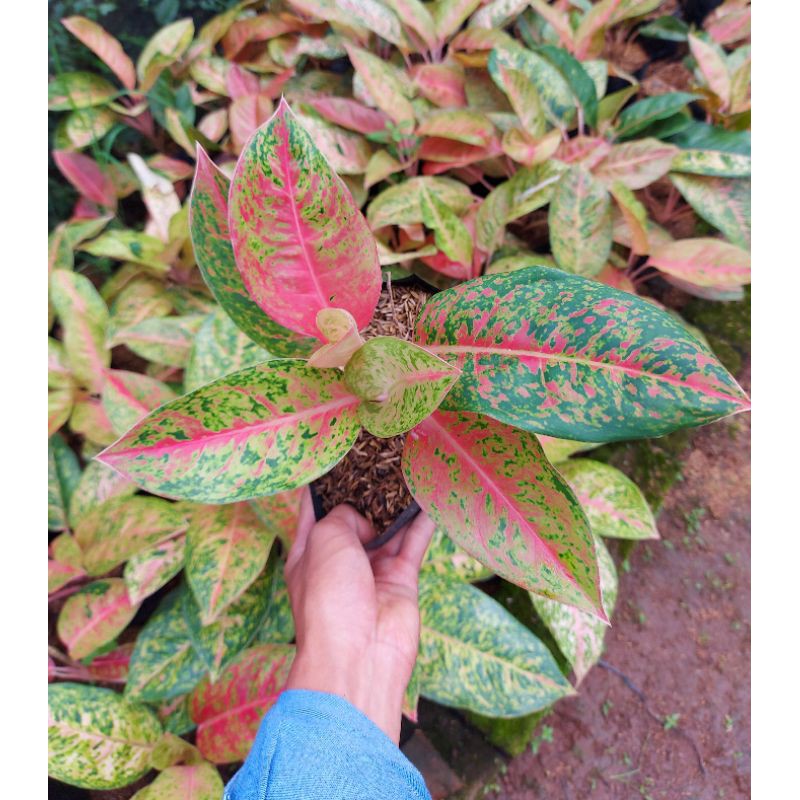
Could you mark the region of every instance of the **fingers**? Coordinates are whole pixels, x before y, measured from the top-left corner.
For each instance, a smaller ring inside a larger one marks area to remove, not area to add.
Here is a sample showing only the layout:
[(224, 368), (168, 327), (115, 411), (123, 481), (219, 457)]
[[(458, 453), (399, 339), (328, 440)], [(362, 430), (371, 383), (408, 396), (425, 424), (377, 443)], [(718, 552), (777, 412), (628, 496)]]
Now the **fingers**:
[(415, 571), (419, 570), (435, 529), (435, 525), (425, 512), (421, 512), (413, 521), (405, 532), (397, 555), (411, 565)]
[(288, 573), (300, 559), (305, 551), (309, 535), (315, 523), (315, 516), (311, 494), (309, 489), (306, 486), (303, 490), (298, 517), (298, 521), (295, 538), (290, 550), (285, 568)]
[(347, 531), (354, 533), (362, 545), (374, 538), (374, 529), (370, 522), (350, 505), (340, 504), (333, 509), (321, 522), (325, 523), (324, 527), (335, 526), (340, 533)]

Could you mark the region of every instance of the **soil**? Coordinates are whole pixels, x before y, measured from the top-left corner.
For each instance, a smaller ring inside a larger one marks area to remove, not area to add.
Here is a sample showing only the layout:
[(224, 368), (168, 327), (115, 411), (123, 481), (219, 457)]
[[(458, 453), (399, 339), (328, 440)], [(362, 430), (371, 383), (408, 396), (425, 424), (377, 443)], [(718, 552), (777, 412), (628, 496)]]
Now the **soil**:
[[(631, 553), (629, 569), (620, 569), (620, 599), (602, 663), (590, 672), (576, 697), (560, 701), (545, 722), (552, 730), (552, 742), (539, 740), (536, 755), (530, 750), (513, 759), (483, 795), (504, 800), (643, 798), (647, 800), (704, 800), (750, 797), (750, 417), (745, 413), (697, 431), (683, 465), (682, 476), (667, 495), (658, 519), (661, 541), (639, 545)], [(741, 383), (749, 390), (749, 367)]]

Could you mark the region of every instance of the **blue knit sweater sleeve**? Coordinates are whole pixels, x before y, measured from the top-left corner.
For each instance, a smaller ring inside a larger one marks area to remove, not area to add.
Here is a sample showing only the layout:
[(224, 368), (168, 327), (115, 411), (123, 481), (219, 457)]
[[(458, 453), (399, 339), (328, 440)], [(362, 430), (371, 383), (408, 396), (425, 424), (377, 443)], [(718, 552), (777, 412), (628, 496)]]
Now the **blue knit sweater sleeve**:
[(327, 693), (303, 690), (286, 690), (263, 719), (256, 739), (244, 764), (226, 787), (223, 800), (353, 800), (430, 800), (430, 796), (418, 771), (381, 729), (343, 698)]

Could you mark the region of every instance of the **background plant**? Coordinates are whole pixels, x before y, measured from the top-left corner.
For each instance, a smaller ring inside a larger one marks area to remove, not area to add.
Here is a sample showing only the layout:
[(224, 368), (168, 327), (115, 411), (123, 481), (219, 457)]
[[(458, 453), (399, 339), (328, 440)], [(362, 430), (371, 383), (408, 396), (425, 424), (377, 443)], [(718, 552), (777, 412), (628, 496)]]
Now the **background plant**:
[[(219, 507), (170, 502), (136, 493), (135, 486), (91, 458), (154, 408), (227, 373), (275, 356), (310, 355), (309, 340), (270, 333), (242, 335), (246, 311), (205, 288), (190, 241), (187, 192), (199, 141), (229, 173), (243, 144), (284, 93), (333, 168), (342, 175), (377, 239), (380, 262), (397, 280), (412, 272), (438, 287), (535, 263), (550, 264), (632, 290), (657, 270), (684, 288), (708, 297), (735, 298), (748, 278), (749, 165), (745, 110), (682, 93), (636, 100), (635, 82), (608, 94), (601, 85), (602, 72), (622, 82), (632, 77), (603, 56), (603, 42), (619, 34), (630, 37), (652, 3), (597, 3), (593, 10), (521, 4), (337, 4), (235, 7), (198, 29), (183, 19), (155, 36), (134, 65), (105, 35), (78, 19), (67, 25), (108, 62), (102, 78), (59, 74), (51, 87), (51, 105), (58, 116), (55, 162), (81, 195), (72, 215), (51, 232), (50, 434), (51, 498), (51, 595), (61, 607), (57, 628), (63, 646), (52, 650), (51, 676), (88, 685), (52, 687), (56, 734), (51, 773), (70, 782), (93, 786), (128, 783), (153, 764), (169, 765), (161, 784), (190, 768), (217, 785), (195, 751), (172, 740), (197, 725), (196, 744), (203, 757), (219, 763), (241, 759), (291, 657), (292, 630), (279, 565), (292, 525), (297, 493)], [(560, 651), (554, 653), (485, 594), (465, 583), (487, 577), (486, 568), (439, 535), (422, 576), (423, 639), (419, 669), (409, 693), (408, 713), (413, 714), (415, 692), (491, 716), (514, 716), (541, 708), (571, 690), (556, 662), (566, 657), (579, 681), (602, 650), (603, 625), (563, 604), (533, 594), (538, 615), (550, 626)], [(655, 525), (640, 492), (619, 471), (583, 457), (558, 465), (588, 517), (593, 536), (654, 537)], [(118, 747), (106, 777), (76, 756), (93, 736), (108, 737), (107, 717), (152, 743), (134, 757)], [(504, 647), (511, 648), (499, 667), (510, 691), (494, 698), (456, 675), (460, 658), (484, 669)], [(707, 235), (674, 241), (664, 226), (687, 212), (677, 193), (731, 241)], [(507, 228), (518, 220), (534, 223), (547, 218), (552, 257), (532, 251)], [(611, 613), (615, 588), (613, 561), (596, 545), (605, 612)], [(258, 706), (234, 726), (218, 721), (221, 697)], [(559, 462), (586, 444), (543, 440), (551, 459)], [(468, 630), (442, 611), (455, 606), (465, 618), (492, 617), (488, 628)], [(68, 716), (77, 700), (102, 710), (93, 722)], [(661, 206), (647, 195), (666, 175), (673, 185)], [(125, 630), (140, 607), (146, 621), (134, 644)], [(126, 704), (90, 683), (125, 684)], [(728, 4), (713, 19), (743, 19), (743, 4)], [(453, 653), (436, 649), (443, 632), (461, 642)], [(263, 696), (251, 697), (254, 676), (262, 676)], [(686, 110), (703, 108), (709, 122), (694, 121)], [(162, 760), (163, 726), (173, 747)], [(698, 65), (707, 50), (690, 49)], [(697, 65), (697, 89), (708, 73)], [(558, 688), (542, 694), (548, 676)], [(146, 708), (160, 713), (159, 729)]]

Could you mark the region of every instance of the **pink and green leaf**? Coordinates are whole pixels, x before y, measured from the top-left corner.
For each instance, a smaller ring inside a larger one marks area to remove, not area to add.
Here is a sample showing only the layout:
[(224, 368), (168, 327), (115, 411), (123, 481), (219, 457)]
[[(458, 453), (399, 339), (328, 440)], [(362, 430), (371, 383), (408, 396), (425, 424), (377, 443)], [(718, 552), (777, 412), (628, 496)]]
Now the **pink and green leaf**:
[(692, 238), (679, 240), (652, 248), (647, 264), (679, 279), (703, 287), (731, 288), (750, 284), (751, 268), (751, 259), (748, 251), (720, 239), (706, 238)]
[(325, 119), (338, 125), (361, 134), (377, 133), (385, 130), (388, 120), (387, 115), (380, 111), (368, 107), (351, 98), (330, 96), (320, 96), (307, 99), (303, 102), (312, 108)]
[(641, 189), (667, 174), (672, 167), (673, 160), (679, 151), (677, 147), (652, 138), (645, 138), (631, 142), (612, 146), (605, 158), (593, 168), (593, 175), (606, 186), (619, 182), (631, 190)]
[(707, 86), (719, 99), (723, 108), (729, 106), (731, 99), (731, 76), (726, 61), (726, 55), (723, 49), (712, 40), (706, 40), (695, 34), (690, 33), (687, 38), (690, 50), (704, 79)]
[(76, 527), (88, 512), (115, 497), (131, 496), (136, 490), (136, 486), (130, 481), (109, 467), (97, 461), (93, 460), (88, 463), (85, 468), (71, 498), (69, 508), (69, 521), (72, 528)]
[(495, 134), (495, 128), (491, 121), (485, 114), (475, 111), (457, 109), (451, 110), (432, 111), (418, 126), (416, 132), (416, 136), (428, 136), (442, 138), (467, 144), (483, 147), (489, 144)]
[(435, 105), (444, 108), (455, 108), (467, 106), (464, 84), (464, 72), (449, 64), (422, 64), (416, 66), (412, 73), (415, 85), (420, 95)]
[(427, 228), (434, 231), (436, 247), (450, 260), (462, 265), (470, 266), (472, 262), (473, 250), (473, 241), (469, 230), (463, 221), (442, 201), (438, 195), (423, 186), (420, 198), (423, 222)]
[(101, 76), (90, 72), (62, 72), (51, 79), (48, 85), (48, 109), (52, 111), (60, 111), (87, 108), (106, 104), (116, 97), (117, 91), (114, 86)]
[(131, 642), (119, 646), (94, 658), (87, 666), (89, 672), (95, 680), (102, 682), (119, 683), (125, 683), (127, 679), (128, 669), (131, 655), (135, 644)]
[(408, 437), (403, 456), (403, 472), (410, 491), (432, 520), (465, 550), (503, 578), (527, 589), (602, 616), (593, 542), (586, 517), (569, 487), (547, 460), (535, 436), (479, 414), (437, 411), (420, 424)]
[(349, 388), (363, 400), (358, 410), (359, 418), (366, 429), (377, 437), (391, 437), (410, 430), (436, 409), (458, 376), (458, 371), (442, 359), (411, 343), (394, 337), (375, 337), (364, 344), (351, 358), (345, 368), (345, 380)]
[(338, 371), (315, 369), (298, 360), (271, 361), (234, 373), (188, 394), (154, 412), (103, 453), (99, 458), (151, 492), (209, 503), (228, 503), (278, 492), (304, 485), (330, 469), (353, 446), (359, 430), (357, 407), (360, 400), (349, 391)]
[(125, 87), (130, 90), (134, 89), (136, 84), (136, 75), (134, 66), (131, 60), (124, 52), (119, 42), (99, 25), (82, 16), (72, 16), (61, 20), (62, 25), (107, 65)]
[(183, 367), (187, 364), (194, 341), (201, 326), (205, 319), (204, 315), (194, 314), (185, 316), (148, 318), (135, 325), (116, 331), (113, 340), (115, 344), (125, 344), (132, 352), (152, 362), (177, 367)]
[(302, 497), (306, 490), (302, 488), (254, 499), (249, 502), (266, 529), (281, 541), (287, 551), (294, 540), (299, 517), (299, 510)]
[(405, 225), (423, 222), (422, 197), (425, 190), (435, 195), (457, 215), (465, 213), (474, 200), (468, 186), (451, 178), (427, 176), (417, 176), (384, 190), (373, 199), (367, 209), (367, 217), (370, 227), (374, 230), (390, 225)]
[(715, 150), (691, 149), (681, 149), (673, 158), (671, 170), (675, 172), (731, 178), (749, 178), (751, 174), (751, 157), (745, 154), (724, 152)]
[(324, 368), (344, 367), (355, 352), (365, 343), (359, 332), (355, 319), (346, 310), (335, 308), (321, 309), (317, 315), (317, 327), (325, 343), (319, 349), (314, 352), (307, 362), (309, 366)]
[(224, 785), (217, 769), (209, 762), (202, 762), (197, 764), (170, 766), (160, 773), (153, 782), (136, 793), (130, 800), (218, 800), (223, 796)]
[(66, 150), (54, 150), (52, 154), (55, 163), (68, 182), (83, 196), (95, 203), (106, 208), (115, 209), (117, 202), (116, 190), (108, 175), (104, 173), (93, 159), (83, 154)]
[(69, 421), (69, 426), (72, 432), (82, 436), (90, 442), (101, 447), (110, 445), (115, 439), (117, 435), (99, 399), (92, 397), (86, 397), (75, 402)]
[(415, 331), (415, 341), (461, 369), (463, 373), (444, 401), (445, 409), (482, 412), (510, 425), (553, 436), (598, 442), (658, 435), (704, 423), (749, 408), (749, 399), (711, 352), (668, 313), (635, 296), (586, 279), (540, 266), (503, 274), (491, 275), (467, 282), (433, 296), (422, 309)]
[(347, 187), (335, 173), (290, 110), (284, 102), (270, 121), (257, 131), (241, 155), (230, 189), (229, 225), (237, 265), (251, 298), (279, 324), (309, 336), (316, 336), (316, 313), (324, 307), (341, 307), (353, 314), (360, 328), (370, 322), (380, 291), (380, 273), (375, 242)]
[(626, 185), (617, 181), (609, 185), (609, 190), (629, 231), (632, 253), (639, 255), (647, 253), (650, 247), (647, 233), (648, 219), (646, 208)]
[(289, 645), (268, 644), (250, 648), (228, 667), (216, 682), (210, 683), (207, 678), (192, 692), (190, 703), (192, 717), (197, 724), (197, 745), (203, 755), (214, 763), (228, 763), (242, 760), (247, 756), (263, 716), (276, 701), (285, 684), (294, 654), (294, 647)]
[(138, 604), (167, 584), (184, 566), (186, 543), (186, 537), (178, 536), (160, 543), (152, 549), (138, 552), (129, 558), (125, 565), (123, 575), (131, 603)]
[(110, 369), (106, 371), (106, 377), (102, 393), (102, 405), (115, 432), (120, 436), (151, 411), (175, 398), (176, 394), (169, 386), (146, 375), (127, 371)]
[(80, 480), (81, 471), (77, 456), (60, 435), (49, 438), (48, 444), (48, 529), (55, 531), (65, 530), (69, 527), (68, 518), (68, 511), (71, 500)]

